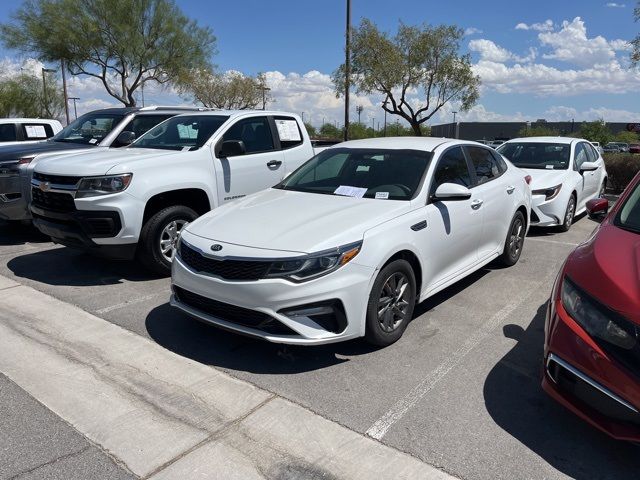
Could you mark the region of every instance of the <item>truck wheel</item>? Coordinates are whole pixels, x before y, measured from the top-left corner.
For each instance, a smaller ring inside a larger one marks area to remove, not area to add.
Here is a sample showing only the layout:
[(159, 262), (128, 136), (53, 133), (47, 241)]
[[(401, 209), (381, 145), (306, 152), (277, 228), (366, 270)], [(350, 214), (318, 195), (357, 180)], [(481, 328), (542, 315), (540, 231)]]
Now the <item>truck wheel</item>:
[(161, 275), (171, 275), (171, 263), (174, 255), (181, 230), (189, 223), (197, 218), (198, 214), (192, 209), (182, 205), (174, 205), (163, 209), (151, 216), (143, 225), (138, 252), (139, 259), (149, 270)]
[(365, 339), (368, 343), (379, 346), (386, 346), (392, 344), (401, 337), (412, 317), (416, 298), (416, 284), (413, 269), (407, 261), (400, 259), (392, 262), (381, 270), (374, 283), (371, 291), (367, 308), (365, 335)]

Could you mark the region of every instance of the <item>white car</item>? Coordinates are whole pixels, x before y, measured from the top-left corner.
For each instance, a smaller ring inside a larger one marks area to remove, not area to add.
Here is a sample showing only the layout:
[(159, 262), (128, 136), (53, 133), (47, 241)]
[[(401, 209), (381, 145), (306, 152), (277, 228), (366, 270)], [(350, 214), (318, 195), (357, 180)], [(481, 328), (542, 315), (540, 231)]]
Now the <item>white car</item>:
[(172, 305), (201, 320), (220, 327), (275, 342), (294, 344), (325, 344), (363, 336), (374, 345), (390, 345), (401, 336), (412, 317), (415, 305), (499, 257), (506, 266), (518, 262), (528, 225), (531, 196), (525, 173), (482, 144), (457, 140), (403, 137), (349, 141), (324, 150), (274, 187), (208, 213), (184, 228), (172, 269)]
[(0, 118), (0, 147), (9, 145), (22, 144), (29, 142), (41, 141), (50, 138), (62, 130), (62, 125), (58, 120), (50, 119), (24, 118)]
[(127, 148), (98, 150), (43, 159), (37, 162), (31, 182), (31, 210), (35, 227), (58, 243), (113, 258), (131, 259), (137, 256), (148, 268), (161, 274), (169, 275), (176, 242), (183, 226), (211, 209), (279, 183), (287, 173), (293, 171), (313, 156), (313, 149), (304, 125), (298, 116), (286, 112), (256, 111), (220, 111), (196, 112), (175, 116), (153, 127)]
[(532, 178), (533, 201), (531, 217), (531, 224), (541, 226), (556, 226), (562, 231), (566, 231), (570, 228), (575, 216), (585, 211), (587, 201), (604, 195), (607, 179), (607, 174), (604, 162), (599, 152), (587, 140), (565, 137), (529, 137), (510, 140), (497, 149), (515, 165), (525, 170)]

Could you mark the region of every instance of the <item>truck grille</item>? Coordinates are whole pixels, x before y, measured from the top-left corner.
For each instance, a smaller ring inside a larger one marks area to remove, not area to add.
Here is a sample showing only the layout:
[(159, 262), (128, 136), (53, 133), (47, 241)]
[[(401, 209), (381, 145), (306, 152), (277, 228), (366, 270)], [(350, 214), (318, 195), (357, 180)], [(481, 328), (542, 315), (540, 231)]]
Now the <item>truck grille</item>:
[(44, 182), (48, 182), (55, 185), (75, 186), (79, 182), (82, 177), (74, 176), (50, 175), (37, 172), (34, 172), (33, 177), (36, 180)]
[(296, 333), (287, 326), (265, 313), (229, 304), (204, 297), (176, 286), (174, 286), (174, 291), (179, 301), (188, 306), (196, 310), (207, 314), (219, 319), (243, 326), (257, 329), (268, 333), (284, 335), (296, 335)]
[(180, 257), (185, 264), (194, 271), (214, 275), (229, 280), (238, 280), (249, 281), (261, 279), (265, 276), (272, 262), (260, 261), (226, 260), (218, 260), (204, 256), (192, 248), (188, 246), (185, 242), (181, 242), (180, 253)]
[(40, 189), (32, 188), (32, 203), (38, 207), (59, 212), (71, 212), (76, 210), (74, 199), (70, 194), (55, 192), (42, 192)]

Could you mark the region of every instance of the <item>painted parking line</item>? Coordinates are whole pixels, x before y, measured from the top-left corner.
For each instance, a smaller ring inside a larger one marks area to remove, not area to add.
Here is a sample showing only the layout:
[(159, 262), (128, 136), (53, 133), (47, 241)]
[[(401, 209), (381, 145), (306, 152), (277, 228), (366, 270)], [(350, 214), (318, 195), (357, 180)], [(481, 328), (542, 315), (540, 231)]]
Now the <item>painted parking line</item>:
[[(467, 355), (486, 339), (498, 327), (522, 305), (526, 303), (539, 292), (537, 288), (532, 288), (528, 295), (510, 303), (505, 306), (495, 314), (464, 342), (461, 347), (448, 357), (425, 377), (420, 383), (399, 400), (366, 431), (367, 435), (380, 441), (392, 426), (397, 422), (443, 379), (449, 372), (463, 361)], [(546, 277), (539, 285), (547, 283)]]
[(580, 243), (561, 241), (557, 240), (553, 240), (545, 238), (531, 237), (527, 237), (525, 241), (525, 242), (530, 241), (547, 243), (558, 244), (562, 245), (575, 246), (573, 247), (580, 245)]
[(127, 307), (136, 304), (140, 303), (159, 297), (164, 296), (168, 299), (171, 291), (167, 289), (160, 292), (139, 297), (116, 304), (99, 309), (94, 311), (95, 314), (100, 315), (119, 309)]
[[(272, 478), (338, 478), (342, 479), (449, 480), (454, 477), (405, 453), (375, 441), (275, 395), (210, 367), (175, 354), (147, 339), (29, 287), (18, 285), (8, 290), (0, 290), (0, 371), (107, 453), (120, 465), (142, 478), (165, 479), (183, 478), (245, 480)], [(0, 276), (0, 285), (12, 282)]]

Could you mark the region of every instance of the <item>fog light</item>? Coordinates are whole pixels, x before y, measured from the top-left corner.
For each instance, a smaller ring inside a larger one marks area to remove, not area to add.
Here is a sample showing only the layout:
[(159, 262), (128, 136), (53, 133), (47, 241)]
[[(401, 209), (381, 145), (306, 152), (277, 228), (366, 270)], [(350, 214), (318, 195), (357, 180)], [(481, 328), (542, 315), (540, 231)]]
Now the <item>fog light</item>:
[(345, 330), (347, 323), (346, 316), (341, 302), (337, 300), (333, 301), (303, 305), (279, 311), (278, 313), (282, 314), (295, 321), (299, 321), (303, 318), (307, 318), (324, 329), (333, 333), (340, 333)]

